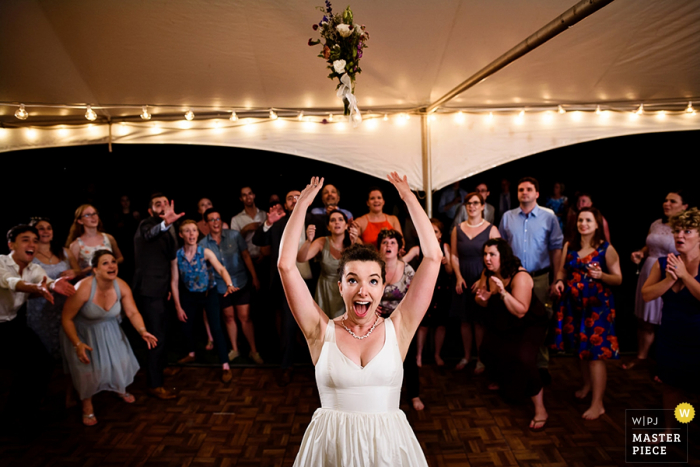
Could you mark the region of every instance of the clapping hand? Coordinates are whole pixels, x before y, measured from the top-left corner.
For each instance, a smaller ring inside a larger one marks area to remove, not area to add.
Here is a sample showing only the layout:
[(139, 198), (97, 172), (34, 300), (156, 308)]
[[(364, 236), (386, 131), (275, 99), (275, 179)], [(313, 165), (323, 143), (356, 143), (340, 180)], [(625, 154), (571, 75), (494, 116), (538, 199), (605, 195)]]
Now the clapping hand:
[(681, 259), (673, 254), (669, 254), (667, 258), (667, 265), (666, 272), (673, 277), (674, 280), (684, 280), (688, 274), (687, 269), (685, 265)]
[(505, 292), (505, 288), (503, 284), (502, 280), (494, 276), (493, 275), (490, 279), (496, 287), (499, 294), (503, 294)]
[(170, 226), (179, 219), (185, 214), (184, 212), (179, 214), (175, 213), (174, 206), (174, 200), (171, 200), (170, 203), (165, 205), (163, 212), (160, 216), (165, 222), (166, 226)]
[(492, 293), (486, 289), (482, 288), (478, 288), (476, 292), (476, 297), (480, 300), (484, 302), (488, 302), (488, 301), (492, 295)]

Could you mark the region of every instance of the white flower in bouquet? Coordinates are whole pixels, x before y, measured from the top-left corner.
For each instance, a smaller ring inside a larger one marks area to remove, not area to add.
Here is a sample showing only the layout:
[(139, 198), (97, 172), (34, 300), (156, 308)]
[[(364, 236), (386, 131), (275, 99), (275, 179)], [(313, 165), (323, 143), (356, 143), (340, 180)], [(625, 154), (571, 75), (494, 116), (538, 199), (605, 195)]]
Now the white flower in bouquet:
[(337, 60), (333, 62), (333, 66), (336, 73), (341, 74), (345, 72), (346, 61), (341, 59), (342, 60)]
[(336, 26), (336, 28), (338, 32), (343, 38), (347, 38), (348, 37), (352, 34), (353, 30), (349, 25), (341, 23)]

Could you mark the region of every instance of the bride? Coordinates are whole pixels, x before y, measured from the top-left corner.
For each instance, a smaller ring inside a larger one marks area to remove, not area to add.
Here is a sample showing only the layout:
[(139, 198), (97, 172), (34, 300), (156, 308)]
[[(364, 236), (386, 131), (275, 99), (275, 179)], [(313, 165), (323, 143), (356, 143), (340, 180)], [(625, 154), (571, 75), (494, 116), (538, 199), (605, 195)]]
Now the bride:
[(345, 466), (349, 465), (394, 466), (428, 466), (422, 450), (399, 404), (403, 370), (402, 364), (411, 341), (430, 303), (441, 263), (442, 253), (429, 220), (405, 179), (394, 172), (387, 176), (406, 204), (418, 234), (424, 258), (404, 299), (389, 318), (383, 320), (376, 312), (384, 291), (385, 279), (385, 266), (375, 249), (362, 245), (353, 245), (344, 251), (339, 264), (340, 280), (338, 284), (345, 306), (345, 314), (331, 321), (313, 300), (306, 285), (296, 267), (296, 256), (307, 210), (322, 187), (324, 178), (313, 177), (300, 196), (282, 237), (278, 267), (289, 306), (306, 339), (314, 365), (322, 407), (315, 412), (304, 436), (294, 466)]

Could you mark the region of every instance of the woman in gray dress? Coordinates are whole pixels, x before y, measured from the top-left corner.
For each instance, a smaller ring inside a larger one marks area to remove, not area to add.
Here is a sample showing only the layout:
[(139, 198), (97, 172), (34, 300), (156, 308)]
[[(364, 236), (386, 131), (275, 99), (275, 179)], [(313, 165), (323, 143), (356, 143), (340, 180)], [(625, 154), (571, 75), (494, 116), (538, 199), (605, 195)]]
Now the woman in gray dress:
[[(483, 313), (475, 305), (474, 296), (483, 268), (482, 248), (487, 240), (500, 237), (498, 229), (484, 219), (483, 214), (485, 201), (479, 193), (473, 192), (466, 195), (465, 204), (467, 211), (468, 218), (452, 229), (451, 240), (451, 249), (452, 267), (456, 276), (456, 283), (453, 296), (452, 307), (452, 316), (458, 318), (461, 323), (461, 330), (464, 352), (464, 356), (457, 365), (456, 369), (460, 370), (467, 366), (470, 359), (472, 344), (472, 324), (475, 332), (477, 351), (480, 346), (484, 335), (484, 329), (479, 315)], [(484, 366), (479, 359), (474, 374), (481, 374), (484, 370)]]
[(117, 320), (123, 307), (126, 316), (147, 344), (149, 350), (157, 345), (156, 337), (147, 332), (142, 318), (136, 307), (131, 290), (125, 282), (117, 277), (118, 268), (116, 259), (113, 253), (107, 250), (98, 250), (92, 258), (93, 276), (81, 280), (76, 287), (77, 292), (67, 300), (63, 311), (62, 320), (64, 332), (61, 337), (65, 365), (69, 368), (73, 383), (82, 401), (83, 422), (87, 427), (97, 424), (92, 403), (92, 396), (100, 391), (107, 390), (115, 392), (127, 403), (135, 402), (134, 396), (126, 392), (126, 387), (132, 383), (139, 366), (127, 339)]
[[(74, 279), (80, 271), (76, 260), (71, 253), (56, 242), (53, 242), (54, 234), (52, 226), (48, 219), (42, 218), (33, 218), (29, 224), (35, 227), (39, 233), (39, 241), (36, 253), (32, 262), (41, 266), (50, 279), (56, 280), (62, 277), (68, 280)], [(40, 295), (30, 298), (27, 302), (27, 324), (38, 336), (48, 351), (55, 360), (59, 360), (61, 356), (59, 341), (59, 337), (61, 325), (61, 314), (66, 297), (55, 293), (53, 305)]]

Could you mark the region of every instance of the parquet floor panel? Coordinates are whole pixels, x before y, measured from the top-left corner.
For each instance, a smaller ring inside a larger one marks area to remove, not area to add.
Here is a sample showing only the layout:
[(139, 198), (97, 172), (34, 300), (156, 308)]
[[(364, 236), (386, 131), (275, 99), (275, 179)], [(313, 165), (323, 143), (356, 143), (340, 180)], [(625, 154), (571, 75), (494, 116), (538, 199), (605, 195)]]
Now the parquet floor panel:
[[(320, 403), (311, 367), (298, 367), (292, 384), (283, 388), (276, 386), (273, 367), (241, 367), (233, 369), (234, 380), (227, 386), (219, 381), (220, 370), (209, 367), (189, 367), (167, 381), (169, 386), (178, 388), (178, 398), (173, 401), (162, 401), (145, 396), (145, 377), (141, 372), (130, 390), (138, 398), (135, 404), (125, 404), (110, 394), (99, 394), (94, 399), (98, 424), (94, 427), (83, 427), (78, 408), (71, 409), (60, 419), (50, 422), (32, 438), (0, 437), (0, 464), (10, 466), (239, 466), (263, 466), (288, 467), (292, 465), (307, 426)], [(470, 378), (467, 373), (426, 365), (421, 370), (421, 395), (427, 409), (416, 413), (404, 396), (401, 405), (432, 467), (477, 466), (624, 466), (624, 409), (659, 408), (661, 401), (659, 387), (651, 381), (646, 372), (623, 372), (615, 362), (609, 366), (605, 414), (595, 421), (584, 421), (581, 416), (589, 401), (579, 401), (572, 396), (579, 383), (579, 372), (575, 359), (561, 357), (553, 360), (551, 370), (555, 382), (545, 389), (545, 402), (550, 416), (544, 431), (535, 434), (527, 429), (533, 412), (529, 403), (510, 403), (488, 390), (485, 378)], [(60, 399), (60, 381), (52, 386), (54, 402)], [(696, 462), (698, 446), (691, 449)]]

